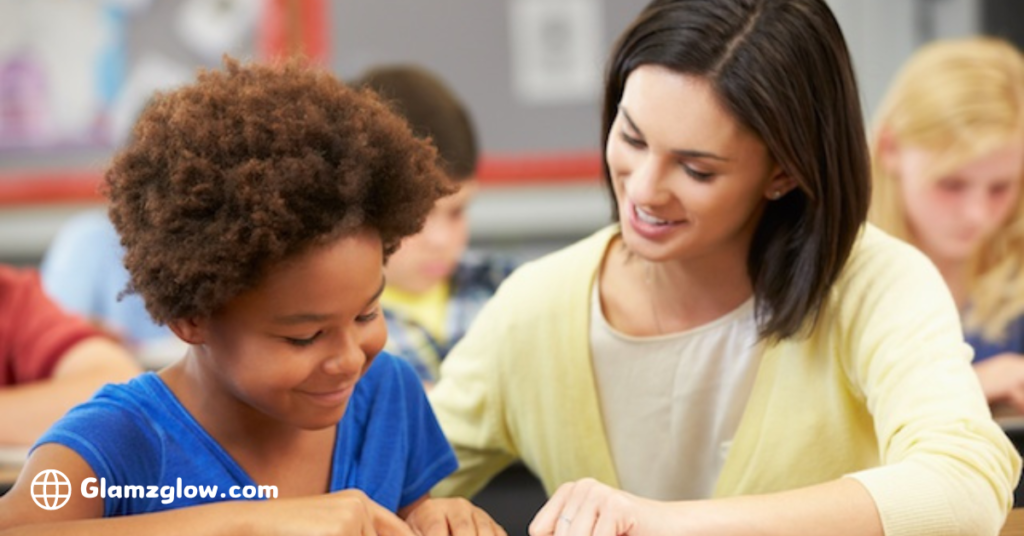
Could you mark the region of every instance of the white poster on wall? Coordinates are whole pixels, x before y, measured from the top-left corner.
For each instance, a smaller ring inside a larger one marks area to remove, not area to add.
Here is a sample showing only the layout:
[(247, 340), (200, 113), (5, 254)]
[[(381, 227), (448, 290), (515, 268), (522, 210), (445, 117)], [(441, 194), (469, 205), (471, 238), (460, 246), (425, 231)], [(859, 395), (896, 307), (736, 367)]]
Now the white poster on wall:
[(219, 63), (222, 55), (226, 53), (236, 55), (244, 46), (244, 40), (253, 30), (257, 22), (261, 7), (261, 0), (184, 0), (180, 5), (177, 18), (177, 31), (183, 43), (207, 61)]
[(601, 44), (602, 12), (599, 0), (509, 0), (509, 31), (513, 90), (517, 99), (526, 104), (559, 104), (592, 102), (600, 93), (603, 56)]
[(125, 20), (129, 10), (143, 6), (146, 2), (120, 0), (0, 0), (0, 150), (13, 150), (102, 146), (109, 143), (109, 110), (122, 79), (126, 53), (125, 42)]

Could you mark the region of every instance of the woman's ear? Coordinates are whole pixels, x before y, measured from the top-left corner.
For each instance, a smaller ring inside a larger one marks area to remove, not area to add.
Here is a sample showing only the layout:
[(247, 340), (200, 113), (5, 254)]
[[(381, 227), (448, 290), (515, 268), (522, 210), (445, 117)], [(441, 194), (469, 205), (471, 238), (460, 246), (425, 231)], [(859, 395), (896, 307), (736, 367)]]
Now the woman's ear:
[(190, 318), (184, 319), (176, 319), (168, 322), (168, 326), (175, 335), (183, 341), (192, 345), (201, 345), (206, 343), (208, 338), (208, 323), (206, 319)]
[(779, 199), (798, 186), (798, 182), (787, 173), (777, 163), (772, 172), (772, 177), (769, 181), (764, 193), (765, 197), (770, 200), (775, 200)]

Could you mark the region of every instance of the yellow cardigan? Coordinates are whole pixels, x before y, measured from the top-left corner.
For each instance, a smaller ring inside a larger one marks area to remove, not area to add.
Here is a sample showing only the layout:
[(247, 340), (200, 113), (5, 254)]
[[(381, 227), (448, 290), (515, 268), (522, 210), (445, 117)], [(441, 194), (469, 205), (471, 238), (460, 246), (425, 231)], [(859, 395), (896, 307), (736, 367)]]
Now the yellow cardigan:
[[(714, 493), (716, 497), (769, 493), (826, 482), (849, 474), (863, 483), (876, 501), (887, 535), (996, 534), (1006, 515), (1022, 461), (991, 416), (970, 363), (971, 351), (963, 340), (957, 309), (935, 267), (917, 251), (868, 225), (860, 237), (811, 334), (766, 348), (752, 391)], [(505, 466), (519, 457), (541, 480), (550, 495), (560, 484), (589, 476), (617, 488), (618, 482), (603, 426), (589, 350), (589, 303), (591, 289), (608, 244), (619, 230), (614, 225), (564, 249), (521, 267), (504, 283), (442, 365), (441, 380), (430, 395), (435, 412), (460, 461), (460, 469), (435, 489), (436, 495), (472, 495)], [(637, 437), (636, 441), (657, 441), (651, 437)]]

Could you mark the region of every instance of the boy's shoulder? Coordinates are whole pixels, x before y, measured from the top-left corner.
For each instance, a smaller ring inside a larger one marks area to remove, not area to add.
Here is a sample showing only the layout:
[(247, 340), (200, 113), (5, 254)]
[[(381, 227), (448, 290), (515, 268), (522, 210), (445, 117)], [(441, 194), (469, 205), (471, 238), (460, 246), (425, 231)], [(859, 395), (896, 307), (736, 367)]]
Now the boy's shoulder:
[(146, 372), (124, 383), (105, 385), (89, 400), (73, 408), (44, 435), (44, 439), (49, 435), (65, 432), (93, 431), (89, 435), (102, 435), (115, 434), (130, 428), (141, 431), (152, 431), (168, 419), (167, 403), (177, 403), (173, 397), (155, 373)]
[(165, 395), (157, 391), (160, 381), (154, 373), (145, 373), (123, 384), (109, 384), (101, 389), (89, 400), (75, 407), (57, 422), (38, 440), (32, 450), (44, 444), (53, 443), (63, 445), (78, 453), (98, 477), (114, 478), (146, 471), (159, 471), (163, 466), (166, 438), (174, 432), (168, 429), (168, 412), (161, 408), (166, 404)]
[(410, 364), (382, 349), (376, 356), (364, 374), (359, 380), (356, 392), (375, 397), (407, 390), (411, 387), (422, 388), (419, 378)]

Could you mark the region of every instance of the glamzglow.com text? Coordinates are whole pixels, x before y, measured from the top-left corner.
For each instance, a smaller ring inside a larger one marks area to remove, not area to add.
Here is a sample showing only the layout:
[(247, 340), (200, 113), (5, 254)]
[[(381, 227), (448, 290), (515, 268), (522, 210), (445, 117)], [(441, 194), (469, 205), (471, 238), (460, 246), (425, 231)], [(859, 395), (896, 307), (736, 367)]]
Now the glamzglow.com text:
[(184, 498), (191, 499), (198, 498), (221, 499), (276, 499), (278, 495), (278, 486), (261, 485), (231, 486), (222, 492), (217, 485), (205, 486), (183, 485), (181, 478), (176, 479), (176, 486), (166, 485), (161, 486), (151, 485), (146, 486), (138, 485), (107, 485), (105, 478), (98, 479), (91, 477), (83, 480), (81, 486), (82, 496), (86, 498), (160, 498), (162, 504), (171, 504), (174, 500)]

